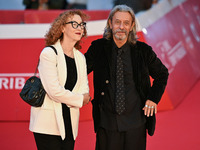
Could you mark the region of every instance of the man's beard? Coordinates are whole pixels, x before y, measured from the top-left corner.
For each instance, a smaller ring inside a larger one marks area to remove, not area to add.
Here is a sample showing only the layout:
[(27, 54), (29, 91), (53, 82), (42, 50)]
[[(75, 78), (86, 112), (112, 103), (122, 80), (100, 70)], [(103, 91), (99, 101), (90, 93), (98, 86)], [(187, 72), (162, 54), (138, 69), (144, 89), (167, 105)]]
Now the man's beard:
[[(116, 29), (117, 30), (113, 31), (113, 33), (116, 39), (121, 40), (125, 40), (123, 39), (127, 38), (128, 34), (127, 36), (127, 31), (126, 30)], [(126, 34), (124, 36), (120, 36), (116, 34), (119, 32), (124, 32)]]

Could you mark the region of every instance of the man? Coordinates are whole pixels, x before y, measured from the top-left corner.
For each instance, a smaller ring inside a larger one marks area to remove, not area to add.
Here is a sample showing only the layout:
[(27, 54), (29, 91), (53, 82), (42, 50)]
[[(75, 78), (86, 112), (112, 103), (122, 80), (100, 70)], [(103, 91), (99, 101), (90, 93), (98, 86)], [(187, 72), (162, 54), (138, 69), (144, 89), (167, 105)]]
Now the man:
[(65, 0), (23, 0), (23, 4), (24, 4), (26, 8), (24, 9), (37, 9), (41, 10), (54, 9), (65, 9), (67, 4), (67, 1)]
[[(114, 7), (109, 16), (103, 37), (93, 42), (92, 43), (85, 55), (87, 63), (88, 73), (93, 71), (94, 85), (94, 100), (92, 101), (93, 107), (93, 112), (94, 126), (96, 134), (96, 150), (146, 150), (146, 128), (151, 136), (153, 134), (155, 127), (155, 114), (157, 111), (157, 105), (161, 98), (166, 86), (168, 77), (168, 71), (153, 51), (151, 47), (144, 43), (136, 40), (136, 31), (135, 16), (132, 9), (125, 5), (119, 5)], [(151, 87), (149, 75), (154, 79), (153, 85)]]
[(152, 5), (154, 0), (114, 0), (114, 5), (125, 4), (133, 9), (135, 14), (136, 14), (141, 11), (148, 10), (150, 8), (151, 8)]

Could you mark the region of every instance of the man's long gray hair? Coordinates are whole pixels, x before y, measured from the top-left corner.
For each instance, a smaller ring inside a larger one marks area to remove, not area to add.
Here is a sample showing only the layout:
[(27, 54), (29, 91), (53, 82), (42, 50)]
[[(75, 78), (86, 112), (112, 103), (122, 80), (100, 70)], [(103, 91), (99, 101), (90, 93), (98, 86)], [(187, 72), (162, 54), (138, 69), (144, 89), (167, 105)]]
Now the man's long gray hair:
[(107, 20), (107, 24), (104, 30), (104, 32), (103, 37), (109, 40), (112, 39), (113, 35), (112, 30), (110, 27), (109, 22), (109, 20), (112, 22), (113, 17), (116, 12), (127, 12), (131, 15), (132, 19), (132, 24), (135, 23), (135, 25), (134, 25), (132, 30), (129, 32), (128, 37), (128, 42), (133, 44), (133, 45), (135, 44), (137, 40), (136, 33), (136, 26), (135, 15), (132, 9), (126, 5), (118, 5), (114, 7), (111, 11)]

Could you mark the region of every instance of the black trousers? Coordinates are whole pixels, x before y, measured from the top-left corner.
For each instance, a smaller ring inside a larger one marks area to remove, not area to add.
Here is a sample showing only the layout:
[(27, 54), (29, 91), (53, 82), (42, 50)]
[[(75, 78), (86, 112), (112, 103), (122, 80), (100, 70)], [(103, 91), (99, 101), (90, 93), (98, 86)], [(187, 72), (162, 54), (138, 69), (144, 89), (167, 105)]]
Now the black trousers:
[(64, 141), (63, 139), (62, 141), (61, 136), (51, 135), (46, 134), (34, 133), (34, 137), (36, 142), (37, 148), (39, 150), (74, 150), (74, 145), (75, 141), (72, 139), (67, 139), (66, 137)]
[(96, 138), (96, 150), (146, 150), (146, 129), (145, 125), (142, 125), (142, 126), (128, 130), (129, 131), (123, 131), (123, 132), (107, 130), (103, 128), (101, 128), (97, 131)]

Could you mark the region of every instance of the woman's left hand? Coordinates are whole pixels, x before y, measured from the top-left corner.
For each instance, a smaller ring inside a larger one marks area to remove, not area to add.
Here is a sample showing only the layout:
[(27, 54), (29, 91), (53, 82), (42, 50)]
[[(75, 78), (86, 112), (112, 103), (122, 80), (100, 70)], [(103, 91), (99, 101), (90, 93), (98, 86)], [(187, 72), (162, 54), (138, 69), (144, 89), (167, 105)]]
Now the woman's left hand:
[(156, 115), (157, 111), (157, 104), (150, 100), (147, 100), (143, 109), (144, 111), (144, 113), (147, 117), (152, 116), (153, 116), (153, 113), (155, 113)]

